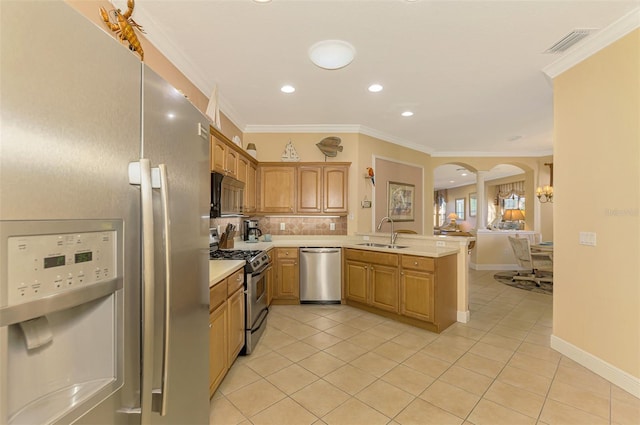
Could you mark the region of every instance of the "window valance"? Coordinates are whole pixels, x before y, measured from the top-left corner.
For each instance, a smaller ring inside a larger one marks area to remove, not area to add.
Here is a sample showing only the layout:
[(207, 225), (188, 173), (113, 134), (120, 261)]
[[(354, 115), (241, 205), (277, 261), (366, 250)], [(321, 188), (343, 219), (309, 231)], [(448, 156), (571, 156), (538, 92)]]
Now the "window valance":
[(512, 183), (501, 184), (497, 186), (498, 191), (497, 194), (500, 199), (504, 199), (512, 197), (514, 195), (521, 196), (525, 196), (525, 181), (512, 182)]

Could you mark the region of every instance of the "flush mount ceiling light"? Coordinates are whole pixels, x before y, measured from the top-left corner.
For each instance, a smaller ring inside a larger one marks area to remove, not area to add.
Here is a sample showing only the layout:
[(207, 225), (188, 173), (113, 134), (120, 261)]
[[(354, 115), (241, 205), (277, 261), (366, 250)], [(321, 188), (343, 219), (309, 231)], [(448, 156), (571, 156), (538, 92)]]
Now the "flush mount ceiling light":
[(375, 93), (379, 92), (383, 90), (383, 86), (379, 84), (376, 83), (369, 86), (368, 89), (369, 91)]
[(293, 86), (289, 85), (283, 85), (280, 90), (284, 93), (290, 94), (291, 93), (295, 92), (295, 88)]
[(326, 69), (333, 70), (342, 68), (348, 65), (353, 61), (355, 54), (355, 49), (350, 43), (340, 40), (323, 40), (312, 45), (309, 49), (308, 54), (312, 62), (319, 67)]

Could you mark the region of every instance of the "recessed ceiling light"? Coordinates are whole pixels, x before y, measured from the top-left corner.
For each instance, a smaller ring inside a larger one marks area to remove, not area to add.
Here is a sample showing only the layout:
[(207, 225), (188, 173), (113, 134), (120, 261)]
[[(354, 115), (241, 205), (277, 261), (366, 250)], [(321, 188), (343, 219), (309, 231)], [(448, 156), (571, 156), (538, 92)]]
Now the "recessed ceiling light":
[(516, 141), (522, 138), (524, 136), (520, 135), (516, 135), (509, 137), (507, 140), (510, 142)]
[(465, 173), (460, 174), (463, 176), (467, 176), (469, 174)]
[(455, 181), (454, 180), (450, 180), (449, 183), (455, 183)]
[(308, 54), (312, 62), (319, 67), (331, 70), (343, 68), (348, 65), (353, 61), (355, 54), (355, 49), (350, 43), (340, 40), (323, 40), (312, 45), (309, 49)]
[(414, 115), (414, 113), (410, 111), (405, 111), (400, 114), (404, 117), (410, 117)]
[(254, 0), (254, 2), (259, 3), (267, 3), (271, 1), (272, 0)]
[(371, 92), (375, 92), (373, 93), (379, 92), (383, 90), (383, 86), (379, 84), (376, 83), (369, 86), (368, 89)]
[(283, 85), (280, 90), (285, 93), (289, 94), (295, 92), (295, 88), (293, 86), (289, 85)]

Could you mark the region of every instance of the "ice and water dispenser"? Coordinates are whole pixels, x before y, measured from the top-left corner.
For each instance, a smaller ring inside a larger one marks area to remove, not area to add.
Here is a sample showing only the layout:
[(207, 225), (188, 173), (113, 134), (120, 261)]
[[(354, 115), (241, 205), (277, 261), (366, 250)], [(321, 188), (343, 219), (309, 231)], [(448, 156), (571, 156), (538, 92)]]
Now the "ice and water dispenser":
[(0, 221), (0, 423), (17, 424), (71, 423), (122, 385), (123, 316), (122, 241), (123, 226), (120, 220), (81, 220), (77, 221)]

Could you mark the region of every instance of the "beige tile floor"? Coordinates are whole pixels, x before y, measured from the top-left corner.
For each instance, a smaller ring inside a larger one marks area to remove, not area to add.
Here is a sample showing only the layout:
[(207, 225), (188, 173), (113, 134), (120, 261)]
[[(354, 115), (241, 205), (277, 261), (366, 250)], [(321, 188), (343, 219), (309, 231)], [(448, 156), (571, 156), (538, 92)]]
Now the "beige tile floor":
[(246, 357), (239, 357), (211, 399), (210, 424), (330, 424), (440, 424), (549, 424), (616, 424), (640, 424), (640, 400), (550, 348), (549, 339), (552, 329), (552, 297), (507, 287), (494, 281), (492, 272), (470, 271), (471, 320), (468, 324), (456, 323), (440, 335), (388, 320), (348, 306), (274, 306), (271, 310), (266, 331), (255, 352)]

